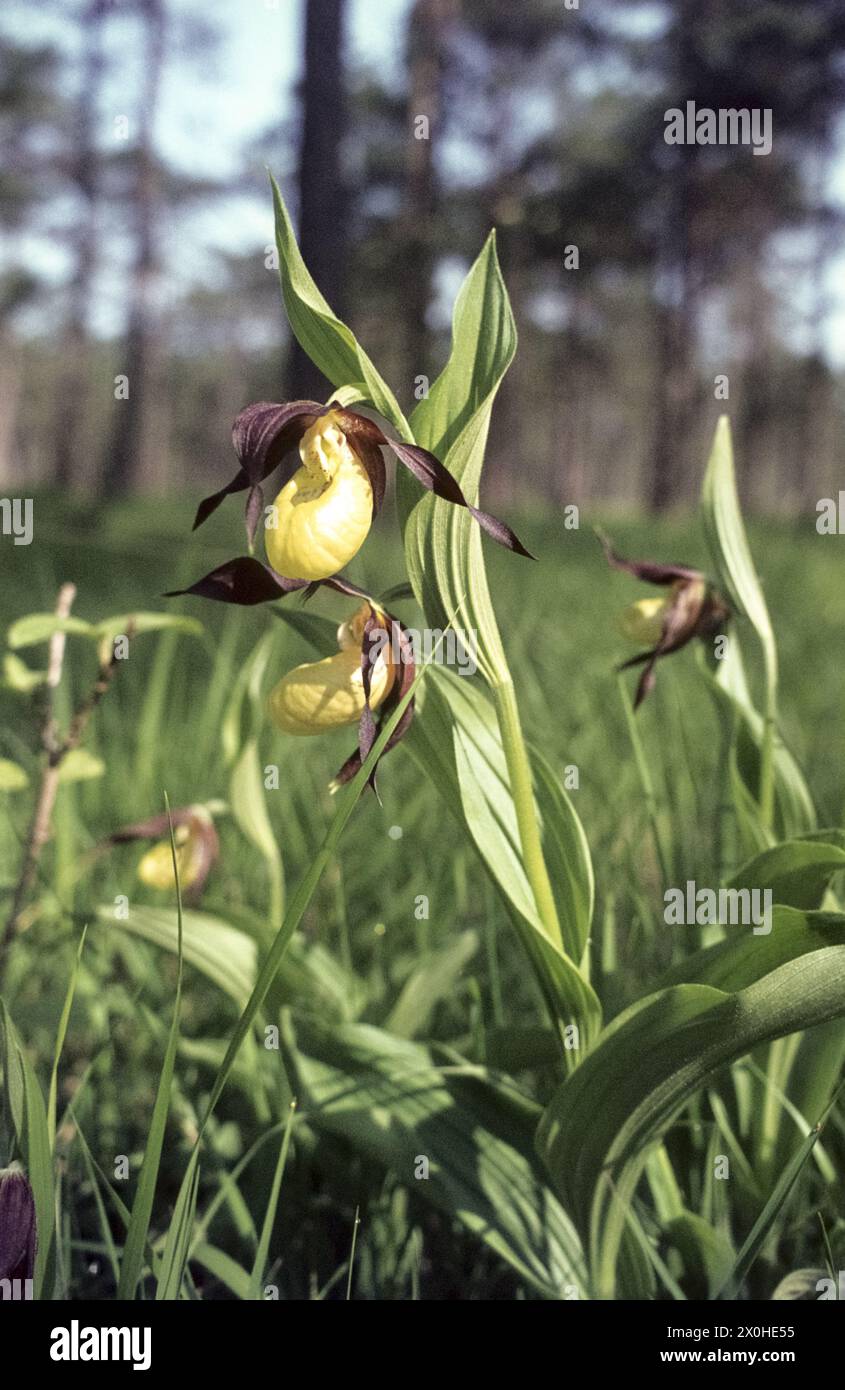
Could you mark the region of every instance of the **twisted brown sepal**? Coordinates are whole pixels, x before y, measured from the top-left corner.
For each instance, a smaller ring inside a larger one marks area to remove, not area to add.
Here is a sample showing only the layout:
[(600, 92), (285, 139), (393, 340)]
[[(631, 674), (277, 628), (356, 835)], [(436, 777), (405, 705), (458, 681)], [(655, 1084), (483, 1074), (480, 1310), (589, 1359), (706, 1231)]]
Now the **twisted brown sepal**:
[(595, 533), (602, 546), (608, 563), (614, 568), (629, 573), (646, 582), (660, 586), (669, 585), (680, 580), (690, 581), (705, 578), (699, 570), (679, 565), (666, 565), (648, 561), (637, 561), (625, 559), (615, 551), (607, 537), (597, 529)]
[(365, 440), (374, 448), (387, 447), (426, 489), (443, 499), (467, 509), (484, 531), (500, 544), (511, 550), (528, 558), (534, 558), (522, 544), (511, 528), (495, 517), (471, 505), (466, 499), (458, 482), (434, 454), (420, 446), (408, 444), (389, 438), (375, 422), (353, 411), (335, 408), (342, 430), (357, 447)]
[(226, 497), (249, 488), (253, 490), (281, 464), (287, 454), (297, 446), (304, 433), (328, 408), (312, 401), (296, 401), (283, 404), (260, 402), (248, 406), (236, 417), (232, 430), (232, 442), (241, 466), (230, 483), (201, 502), (198, 508), (193, 526), (194, 531), (213, 514)]
[(218, 601), (244, 606), (251, 606), (277, 599), (292, 591), (307, 588), (307, 581), (285, 579), (255, 557), (241, 556), (226, 562), (185, 589), (165, 592), (164, 597), (174, 597), (191, 594)]
[(226, 562), (185, 589), (165, 592), (164, 597), (193, 595), (241, 606), (251, 606), (283, 598), (289, 593), (303, 590), (306, 601), (321, 587), (327, 587), (346, 596), (366, 598), (366, 592), (338, 574), (323, 580), (314, 581), (287, 579), (262, 562), (251, 556), (240, 556)]
[[(335, 785), (343, 785), (354, 778), (371, 750), (382, 725), (412, 686), (416, 675), (413, 645), (407, 630), (393, 615), (386, 613), (382, 617), (372, 608), (371, 615), (365, 624), (361, 661), (363, 682), (367, 701), (359, 722), (358, 748), (345, 762), (333, 780)], [(370, 681), (372, 669), (378, 657), (378, 651), (373, 652), (372, 634), (379, 629), (386, 631), (391, 651), (395, 643), (400, 655), (399, 669), (390, 691), (375, 716), (369, 706)], [(368, 780), (368, 784), (378, 796), (376, 773), (382, 758), (402, 740), (413, 719), (415, 702), (411, 699), (386, 744)]]

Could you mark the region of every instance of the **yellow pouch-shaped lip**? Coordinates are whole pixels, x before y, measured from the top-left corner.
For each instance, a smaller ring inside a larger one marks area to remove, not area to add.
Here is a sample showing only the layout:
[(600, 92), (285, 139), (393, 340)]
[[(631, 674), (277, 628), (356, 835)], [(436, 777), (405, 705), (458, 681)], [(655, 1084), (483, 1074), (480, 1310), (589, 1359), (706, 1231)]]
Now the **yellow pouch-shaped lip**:
[(618, 627), (621, 635), (631, 642), (650, 647), (655, 646), (660, 640), (662, 633), (665, 613), (670, 601), (667, 597), (644, 598), (628, 606), (618, 617)]
[[(268, 709), (271, 719), (283, 732), (302, 736), (319, 734), (332, 729), (357, 723), (364, 708), (365, 700), (361, 667), (361, 650), (359, 646), (348, 648), (320, 661), (301, 665), (287, 674), (272, 691), (268, 700)], [(394, 677), (392, 666), (382, 653), (378, 658), (371, 673), (370, 688), (370, 707), (375, 711), (389, 693)]]
[[(163, 890), (175, 888), (175, 882), (171, 846), (169, 840), (159, 842), (146, 851), (138, 865), (137, 875), (141, 882), (150, 887)], [(188, 826), (175, 827), (174, 836), (180, 885), (183, 891), (190, 889), (197, 880), (203, 861), (202, 850)]]
[(304, 436), (300, 445), (302, 465), (275, 498), (273, 519), (264, 532), (267, 557), (274, 570), (290, 579), (319, 580), (335, 574), (354, 557), (368, 535), (373, 515), (373, 492), (366, 469), (330, 413), (316, 421)]

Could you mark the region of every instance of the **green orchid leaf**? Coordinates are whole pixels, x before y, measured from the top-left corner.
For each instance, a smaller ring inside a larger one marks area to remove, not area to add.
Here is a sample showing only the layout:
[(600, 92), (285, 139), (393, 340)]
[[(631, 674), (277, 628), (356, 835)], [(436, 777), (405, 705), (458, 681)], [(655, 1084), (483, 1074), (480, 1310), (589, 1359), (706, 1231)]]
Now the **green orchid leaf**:
[[(739, 816), (750, 816), (757, 824), (749, 828), (754, 843), (747, 848), (762, 848), (772, 841), (772, 832), (764, 832), (759, 823), (759, 813), (756, 808), (760, 793), (761, 755), (764, 721), (751, 699), (738, 635), (732, 631), (723, 657), (712, 670), (702, 659), (701, 667), (717, 705), (719, 715), (735, 722), (734, 768), (743, 785), (734, 788), (734, 798)], [(775, 813), (773, 832), (782, 838), (792, 838), (815, 830), (817, 820), (812, 798), (797, 762), (782, 741), (776, 740), (773, 757)]]
[(399, 1037), (412, 1038), (423, 1032), (437, 1003), (452, 993), (464, 968), (477, 952), (479, 943), (477, 934), (472, 931), (464, 931), (422, 959), (407, 979), (384, 1025), (391, 1034)]
[[(439, 456), (472, 504), (477, 501), (492, 408), (496, 393), (516, 351), (516, 328), (496, 255), (495, 238), (492, 232), (461, 288), (454, 310), (452, 352), (443, 371), (410, 417), (415, 441)], [(480, 667), (488, 679), (510, 679), (489, 592), (479, 527), (465, 510), (431, 495), (421, 496), (412, 479), (397, 477), (397, 499), (404, 532), (407, 565), (414, 591), (432, 627), (445, 627), (448, 614), (456, 614), (456, 627), (466, 627), (474, 633)]]
[(265, 861), (270, 887), (270, 924), (280, 925), (284, 907), (284, 874), (282, 858), (267, 809), (261, 763), (256, 739), (250, 739), (244, 744), (230, 777), (229, 800), (233, 816), (240, 830), (257, 848)]
[[(601, 1296), (612, 1296), (615, 1262), (629, 1204), (650, 1147), (666, 1129), (684, 1102), (721, 1068), (758, 1045), (845, 1015), (845, 943), (805, 951), (806, 939), (799, 931), (800, 954), (732, 992), (703, 983), (675, 985), (639, 1001), (612, 1022), (580, 1067), (558, 1088), (538, 1129), (538, 1146), (564, 1202), (590, 1247), (594, 1273)], [(758, 974), (752, 955), (746, 950), (734, 971), (734, 980)], [(777, 947), (774, 933), (757, 939), (762, 951)]]
[(727, 888), (754, 888), (771, 891), (774, 903), (810, 910), (820, 907), (832, 876), (845, 868), (845, 850), (835, 845), (813, 840), (791, 840), (765, 850), (740, 867), (727, 882)]
[[(344, 1137), (367, 1161), (388, 1167), (422, 1197), (462, 1223), (546, 1297), (559, 1300), (584, 1287), (585, 1275), (577, 1236), (532, 1155), (531, 1142), (537, 1111), (507, 1080), (453, 1058), (445, 1069), (437, 1065), (431, 1049), (366, 1025), (326, 1028), (315, 1020), (297, 1022), (295, 1037), (289, 1032), (285, 1040), (289, 1066), (295, 1076), (302, 1117), (313, 1128)], [(427, 1180), (414, 1182), (421, 1156), (428, 1162)]]
[[(307, 355), (335, 388), (351, 387), (356, 391), (355, 400), (365, 399), (407, 439), (411, 438), (407, 423), (393, 394), (352, 332), (333, 312), (308, 271), (298, 246), (289, 214), (277, 184), (271, 176), (275, 213), (276, 241), (279, 254), (280, 279), (285, 308), (294, 335)], [(362, 386), (367, 395), (360, 395)]]
[(16, 792), (25, 788), (29, 785), (29, 777), (25, 770), (12, 760), (0, 758), (0, 793)]
[(599, 1025), (600, 1005), (591, 987), (573, 963), (582, 957), (589, 932), (593, 891), (592, 870), (584, 833), (576, 814), (544, 759), (533, 754), (544, 845), (555, 870), (553, 885), (568, 955), (551, 943), (543, 929), (523, 863), (515, 809), (508, 792), (507, 767), (495, 710), (479, 682), (436, 666), (429, 671), (425, 698), (405, 741), (421, 770), (429, 777), (473, 844), (512, 914), (513, 922), (535, 968), (552, 1015), (558, 1026), (579, 1025), (581, 1049), (588, 1046)]
[[(250, 996), (257, 972), (257, 949), (254, 941), (243, 932), (211, 914), (187, 910), (182, 913), (182, 953), (185, 961), (203, 974), (242, 1008)], [(97, 909), (97, 920), (111, 931), (119, 929), (177, 955), (179, 941), (178, 918), (174, 908), (131, 907), (126, 918), (116, 918), (113, 905), (104, 905)]]
[(722, 416), (718, 423), (702, 489), (701, 510), (704, 529), (719, 583), (738, 614), (745, 616), (752, 624), (762, 647), (766, 682), (766, 698), (760, 745), (759, 800), (761, 824), (766, 831), (771, 830), (775, 809), (775, 760), (778, 747), (777, 716), (778, 660), (773, 629), (762, 589), (751, 556), (740, 509), (736, 483), (730, 425), (727, 416)]

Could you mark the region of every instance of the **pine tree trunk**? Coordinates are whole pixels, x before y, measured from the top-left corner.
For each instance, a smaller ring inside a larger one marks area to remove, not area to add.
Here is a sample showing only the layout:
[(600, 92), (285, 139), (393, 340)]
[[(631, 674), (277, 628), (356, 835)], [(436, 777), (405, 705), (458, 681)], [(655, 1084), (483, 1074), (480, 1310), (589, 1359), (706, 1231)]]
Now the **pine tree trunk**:
[[(306, 0), (305, 27), (304, 75), (299, 173), (299, 242), (304, 260), (323, 295), (336, 313), (341, 314), (345, 271), (348, 211), (343, 180), (342, 149), (346, 118), (344, 33), (346, 0)], [(329, 389), (324, 378), (294, 339), (292, 343), (288, 369), (289, 393), (292, 399), (324, 399)]]
[(115, 401), (113, 430), (103, 473), (103, 492), (108, 495), (126, 494), (149, 477), (152, 462), (150, 444), (144, 431), (151, 406), (154, 363), (157, 355), (156, 320), (153, 291), (158, 268), (157, 231), (160, 197), (158, 170), (153, 135), (165, 48), (165, 0), (142, 0), (146, 32), (144, 71), (145, 78), (138, 137), (136, 180), (134, 194), (134, 236), (135, 250), (131, 276), (127, 330), (118, 372), (128, 378), (128, 399)]
[(102, 39), (102, 23), (108, 9), (108, 0), (90, 0), (82, 18), (85, 54), (76, 114), (74, 137), (75, 155), (74, 183), (83, 207), (77, 220), (74, 247), (74, 264), (67, 321), (62, 335), (55, 421), (55, 482), (61, 489), (82, 482), (83, 450), (81, 436), (85, 413), (88, 379), (87, 349), (88, 345), (87, 318), (98, 251), (97, 199), (98, 161), (94, 132), (98, 99), (105, 63)]

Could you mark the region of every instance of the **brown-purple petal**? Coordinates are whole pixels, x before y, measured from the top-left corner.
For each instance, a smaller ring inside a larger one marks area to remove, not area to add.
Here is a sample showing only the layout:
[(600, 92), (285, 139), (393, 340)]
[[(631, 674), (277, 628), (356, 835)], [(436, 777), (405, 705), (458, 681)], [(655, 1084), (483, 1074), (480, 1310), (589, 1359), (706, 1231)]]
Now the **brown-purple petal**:
[(695, 580), (703, 577), (700, 571), (680, 565), (665, 565), (647, 561), (638, 561), (628, 560), (621, 556), (614, 550), (609, 541), (602, 533), (597, 531), (596, 534), (603, 547), (607, 561), (612, 567), (629, 573), (647, 582), (657, 585), (668, 585), (679, 580)]
[(34, 1196), (29, 1180), (23, 1172), (12, 1169), (0, 1173), (0, 1279), (27, 1280), (33, 1277), (37, 1240), (37, 1228)]
[(232, 430), (232, 441), (242, 467), (252, 484), (260, 482), (272, 472), (318, 417), (326, 413), (327, 408), (314, 401), (296, 401), (284, 403), (257, 402), (248, 406), (237, 415)]
[(399, 460), (417, 479), (428, 490), (443, 499), (467, 509), (484, 531), (493, 539), (510, 550), (527, 558), (535, 558), (521, 542), (509, 526), (494, 516), (474, 506), (467, 501), (457, 481), (435, 455), (419, 446), (406, 444), (399, 441), (387, 440), (387, 444)]
[(522, 544), (511, 528), (494, 516), (468, 503), (457, 481), (434, 454), (418, 445), (410, 445), (389, 438), (375, 422), (357, 412), (335, 408), (339, 423), (352, 442), (359, 446), (366, 444), (372, 447), (387, 446), (427, 490), (444, 499), (467, 509), (484, 531), (505, 547), (528, 558), (534, 558)]
[(251, 606), (281, 598), (286, 593), (305, 588), (307, 582), (303, 580), (293, 580), (283, 577), (255, 558), (243, 556), (226, 562), (187, 588), (166, 593), (165, 597), (192, 595), (243, 606)]

